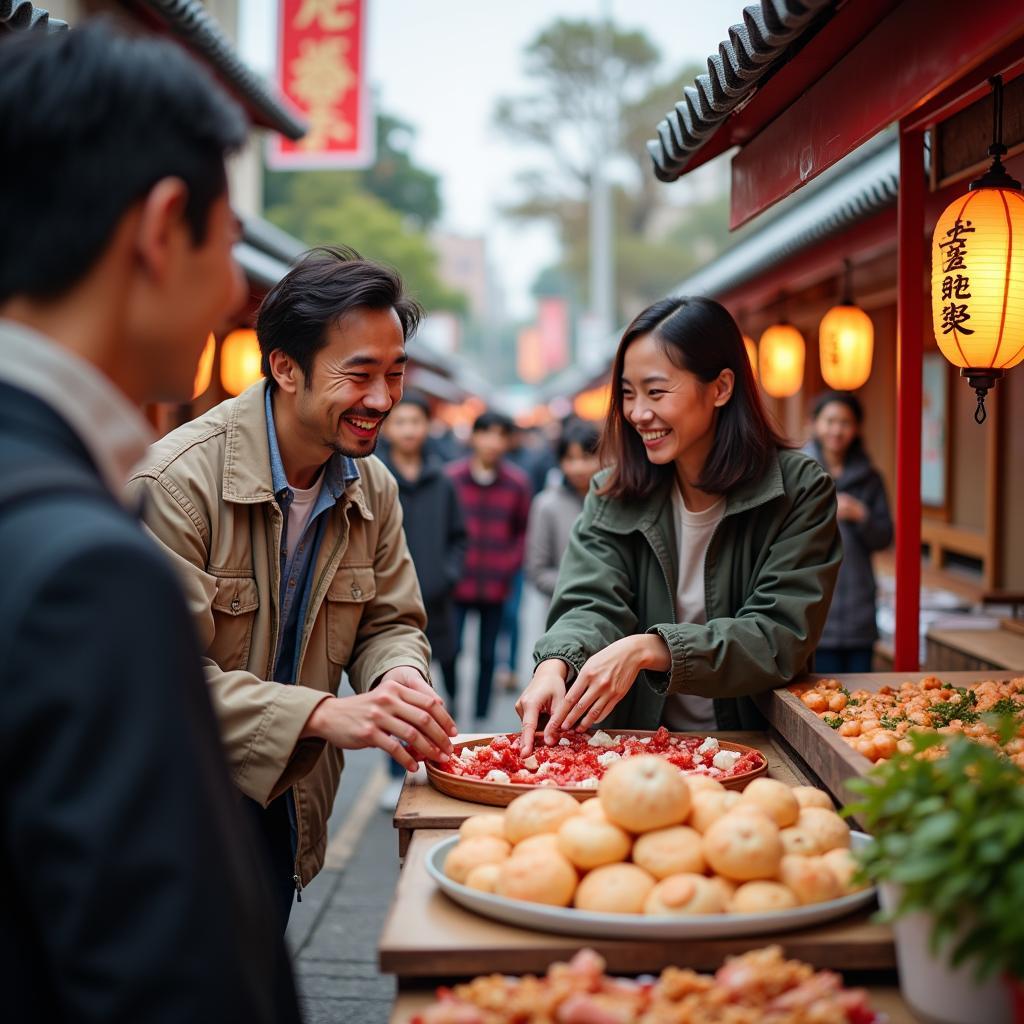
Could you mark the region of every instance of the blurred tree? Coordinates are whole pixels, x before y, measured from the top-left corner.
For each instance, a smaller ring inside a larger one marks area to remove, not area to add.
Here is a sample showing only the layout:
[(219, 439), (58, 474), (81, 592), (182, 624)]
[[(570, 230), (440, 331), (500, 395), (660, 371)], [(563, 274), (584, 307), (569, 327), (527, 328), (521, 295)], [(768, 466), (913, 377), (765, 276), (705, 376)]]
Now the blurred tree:
[(416, 165), (409, 151), (416, 131), (407, 123), (384, 112), (376, 117), (377, 153), (374, 166), (362, 171), (320, 170), (266, 171), (264, 194), (265, 214), (270, 221), (309, 244), (345, 244), (366, 256), (399, 267), (408, 288), (430, 310), (465, 311), (466, 297), (442, 284), (438, 276), (438, 258), (426, 234), (442, 212), (438, 175)]
[(409, 227), (401, 213), (361, 186), (353, 174), (319, 171), (287, 172), (286, 180), (276, 182), (273, 190), (268, 188), (265, 214), (268, 220), (311, 245), (344, 244), (356, 249), (361, 255), (399, 267), (408, 290), (429, 310), (465, 311), (466, 297), (441, 283), (437, 273), (438, 259), (426, 235)]
[[(620, 318), (665, 293), (723, 247), (728, 234), (724, 193), (684, 208), (668, 204), (666, 186), (654, 177), (645, 144), (659, 119), (683, 96), (683, 89), (702, 69), (688, 66), (666, 79), (662, 73), (660, 51), (642, 32), (611, 27), (605, 52), (598, 23), (559, 19), (547, 27), (526, 47), (526, 71), (539, 88), (533, 94), (499, 100), (495, 113), (496, 125), (511, 139), (536, 147), (545, 157), (545, 165), (519, 176), (523, 199), (505, 209), (507, 214), (518, 219), (546, 220), (556, 227), (563, 246), (562, 262), (542, 273), (539, 284), (546, 290), (560, 269), (572, 282), (575, 296), (586, 296), (588, 290), (590, 169), (597, 153), (603, 153), (616, 184), (614, 191), (617, 305)], [(601, 132), (601, 117), (604, 110), (613, 112), (613, 130)], [(610, 142), (600, 151), (601, 139), (610, 137)]]

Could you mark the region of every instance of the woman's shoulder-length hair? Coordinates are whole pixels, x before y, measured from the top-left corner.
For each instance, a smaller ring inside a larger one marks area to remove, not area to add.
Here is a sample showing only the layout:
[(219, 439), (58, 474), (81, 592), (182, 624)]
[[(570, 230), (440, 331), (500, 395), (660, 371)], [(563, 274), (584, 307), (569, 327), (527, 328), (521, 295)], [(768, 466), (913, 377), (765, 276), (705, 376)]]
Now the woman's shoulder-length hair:
[(726, 309), (716, 301), (701, 297), (665, 298), (643, 310), (625, 330), (616, 352), (611, 373), (611, 401), (602, 435), (600, 455), (610, 470), (598, 492), (607, 497), (629, 500), (647, 498), (673, 474), (673, 465), (658, 466), (649, 461), (637, 430), (624, 418), (622, 376), (625, 354), (632, 343), (645, 335), (653, 335), (675, 366), (693, 373), (703, 384), (713, 382), (725, 368), (732, 370), (735, 380), (731, 400), (719, 409), (713, 446), (697, 485), (706, 493), (725, 494), (742, 485), (760, 479), (771, 465), (779, 449), (792, 447), (772, 425), (764, 408), (738, 325)]

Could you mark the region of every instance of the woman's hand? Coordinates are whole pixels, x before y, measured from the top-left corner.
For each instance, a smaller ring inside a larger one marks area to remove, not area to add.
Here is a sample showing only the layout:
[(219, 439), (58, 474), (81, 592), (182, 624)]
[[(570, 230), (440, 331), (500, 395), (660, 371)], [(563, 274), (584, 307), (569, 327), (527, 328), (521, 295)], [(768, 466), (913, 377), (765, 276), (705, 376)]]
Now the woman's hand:
[(858, 523), (864, 522), (868, 516), (867, 507), (861, 502), (848, 493), (837, 493), (837, 517), (842, 520)]
[(520, 742), (520, 750), (523, 757), (529, 756), (534, 747), (534, 739), (540, 713), (550, 713), (566, 696), (566, 682), (569, 666), (565, 662), (558, 659), (548, 659), (538, 664), (531, 681), (514, 706), (522, 721), (522, 728)]
[(630, 690), (640, 671), (647, 669), (666, 671), (671, 667), (671, 655), (664, 641), (656, 634), (642, 634), (623, 638), (591, 657), (584, 665), (577, 678), (559, 705), (555, 707), (544, 733), (545, 741), (550, 744), (556, 742), (560, 731), (574, 728), (584, 731), (608, 715)]

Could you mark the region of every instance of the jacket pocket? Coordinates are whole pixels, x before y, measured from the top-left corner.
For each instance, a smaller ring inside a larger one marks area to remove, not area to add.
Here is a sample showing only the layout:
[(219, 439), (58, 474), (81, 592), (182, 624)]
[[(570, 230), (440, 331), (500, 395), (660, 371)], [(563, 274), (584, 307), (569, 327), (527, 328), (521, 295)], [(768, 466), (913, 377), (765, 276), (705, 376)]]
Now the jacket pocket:
[(216, 591), (212, 604), (215, 626), (215, 638), (209, 654), (223, 669), (243, 669), (247, 667), (256, 613), (260, 604), (258, 587), (255, 578), (222, 577), (217, 579)]
[(365, 605), (376, 595), (376, 583), (373, 566), (350, 566), (342, 565), (338, 569), (330, 585), (326, 596), (327, 608), (327, 647), (329, 660), (343, 667), (347, 665), (354, 645)]

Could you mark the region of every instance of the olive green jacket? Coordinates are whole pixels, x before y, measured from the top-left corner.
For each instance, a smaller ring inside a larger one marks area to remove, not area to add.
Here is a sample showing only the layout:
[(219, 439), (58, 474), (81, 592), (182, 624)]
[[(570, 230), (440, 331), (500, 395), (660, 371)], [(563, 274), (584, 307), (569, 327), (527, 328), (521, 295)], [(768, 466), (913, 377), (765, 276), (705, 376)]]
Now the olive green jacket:
[(549, 615), (548, 630), (534, 648), (535, 663), (552, 657), (568, 662), (575, 675), (587, 659), (617, 639), (645, 631), (660, 634), (670, 650), (672, 662), (668, 673), (643, 672), (605, 724), (620, 728), (653, 729), (659, 726), (666, 694), (683, 693), (714, 698), (719, 729), (758, 727), (762, 721), (749, 700), (735, 700), (786, 684), (808, 667), (826, 620), (842, 556), (833, 480), (817, 463), (799, 452), (782, 449), (762, 479), (728, 493), (725, 513), (710, 542), (705, 563), (706, 626), (674, 621), (678, 557), (669, 476), (647, 500), (627, 501), (597, 495), (607, 470), (596, 477), (563, 559)]

